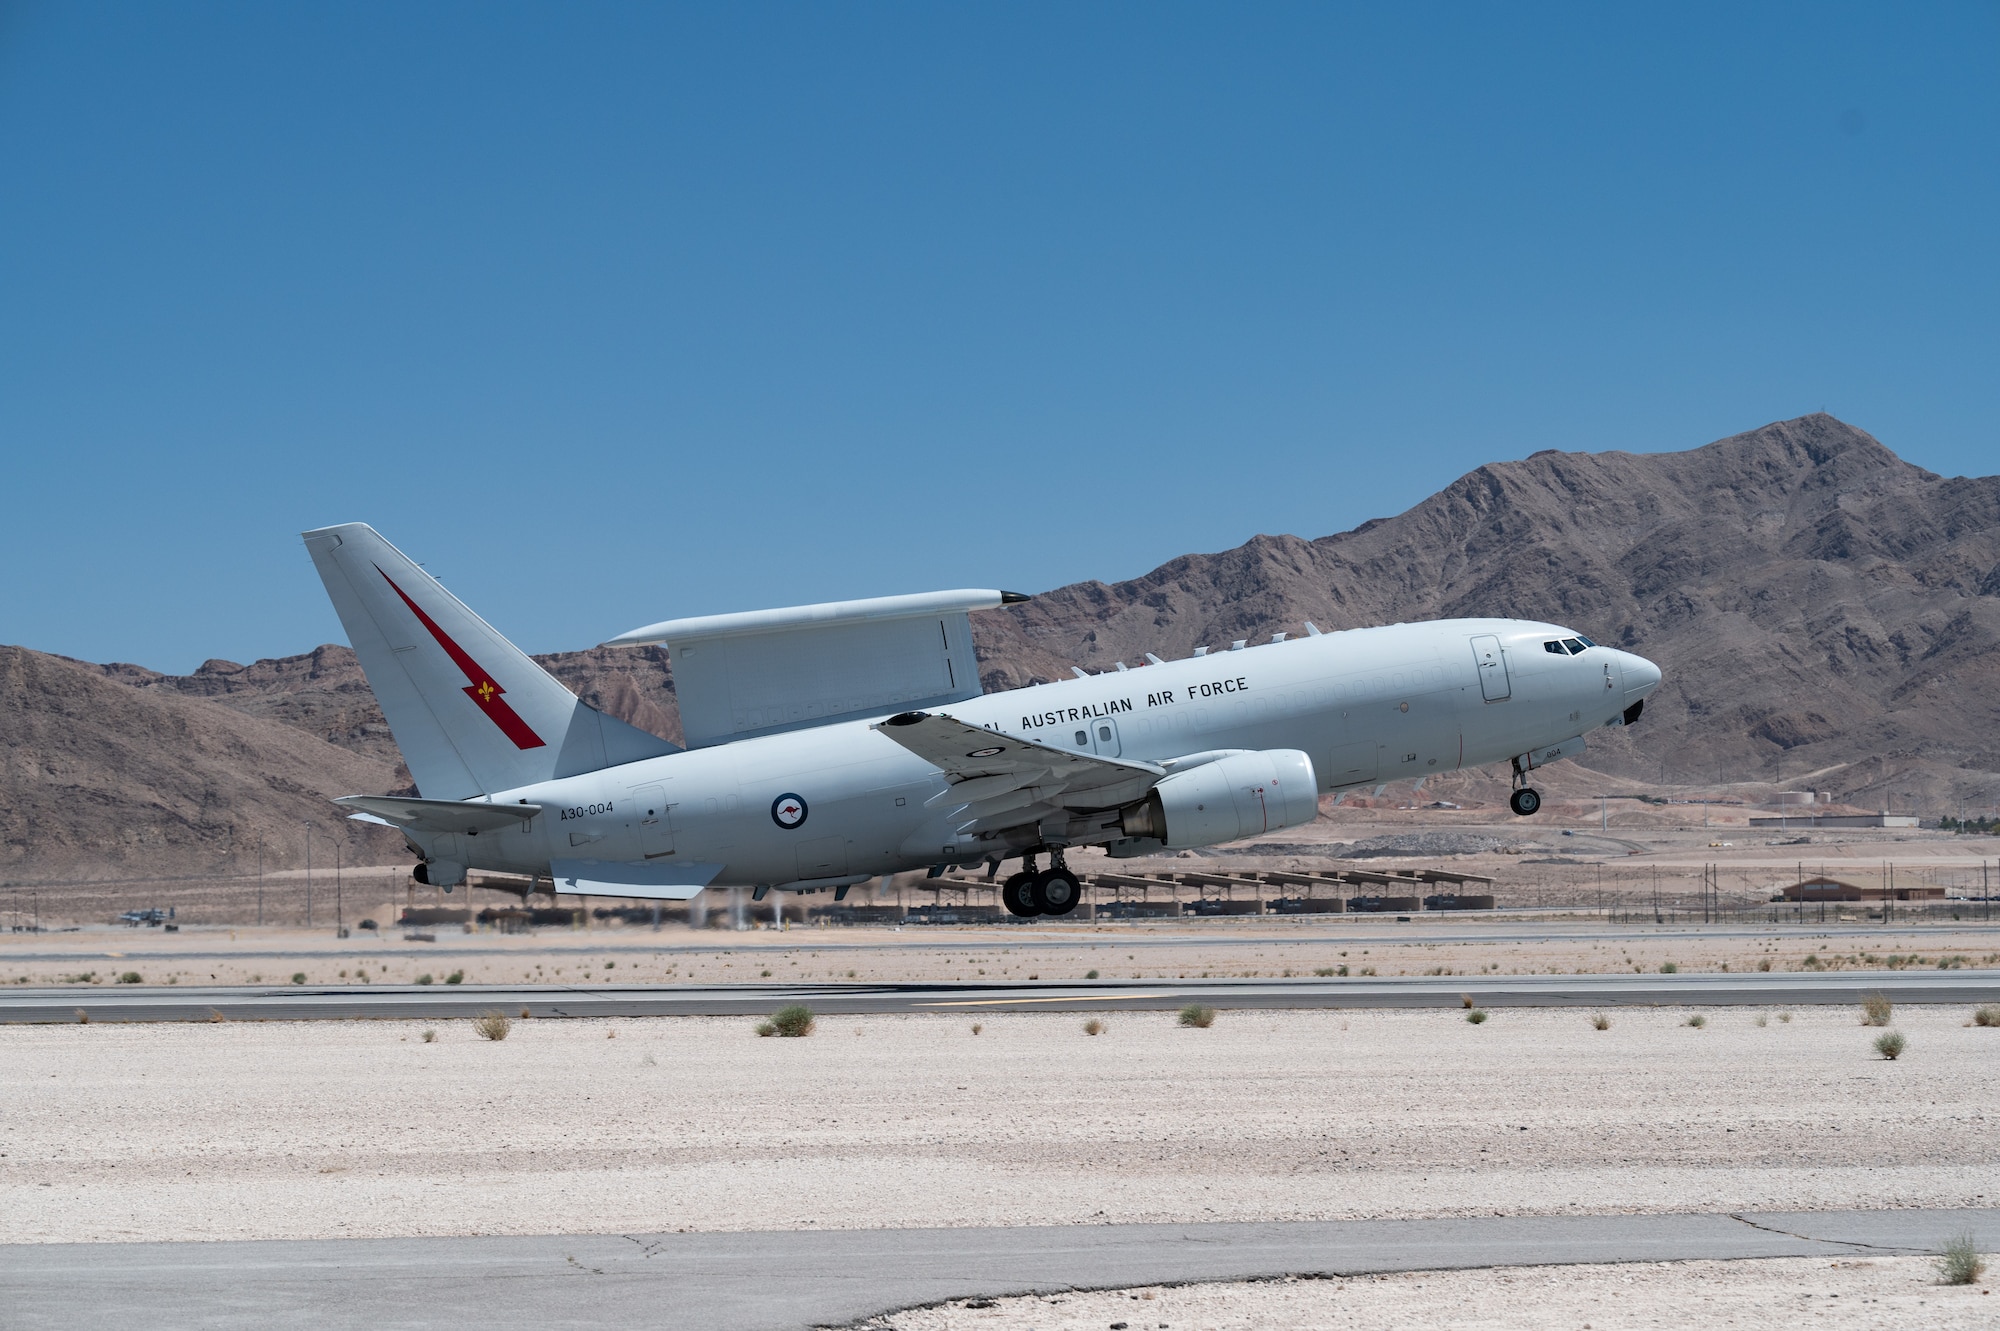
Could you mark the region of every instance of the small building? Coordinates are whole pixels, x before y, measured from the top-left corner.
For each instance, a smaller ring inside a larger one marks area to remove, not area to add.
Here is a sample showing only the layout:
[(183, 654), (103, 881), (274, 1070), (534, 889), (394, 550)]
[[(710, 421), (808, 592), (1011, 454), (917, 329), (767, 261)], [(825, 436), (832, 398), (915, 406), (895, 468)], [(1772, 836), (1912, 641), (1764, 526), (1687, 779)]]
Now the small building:
[(1945, 889), (1938, 887), (1866, 887), (1823, 876), (1817, 876), (1783, 888), (1778, 899), (1795, 902), (1853, 902), (1890, 900), (1907, 902), (1945, 899)]

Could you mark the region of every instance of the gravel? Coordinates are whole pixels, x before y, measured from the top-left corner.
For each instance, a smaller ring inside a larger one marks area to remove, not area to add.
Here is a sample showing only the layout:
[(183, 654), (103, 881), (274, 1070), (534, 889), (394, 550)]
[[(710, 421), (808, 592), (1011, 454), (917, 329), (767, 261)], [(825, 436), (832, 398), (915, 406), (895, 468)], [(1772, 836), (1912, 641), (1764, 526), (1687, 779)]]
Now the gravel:
[(1833, 1259), (1812, 1258), (1511, 1268), (1163, 1287), (993, 1300), (985, 1311), (961, 1303), (908, 1311), (883, 1319), (887, 1331), (1096, 1331), (1122, 1324), (1136, 1331), (1193, 1331), (1251, 1327), (1263, 1331), (1400, 1331), (1412, 1327), (1490, 1331), (1543, 1331), (1547, 1328), (1722, 1327), (1761, 1331), (1810, 1326), (1818, 1331), (1919, 1326), (1935, 1331), (1992, 1327), (2000, 1314), (1989, 1286), (1939, 1287), (1929, 1258)]
[(468, 1021), (436, 1022), (437, 1042), (422, 1042), (423, 1022), (0, 1026), (0, 1241), (23, 1242), (881, 1227), (1906, 1206), (1992, 1206), (2000, 1192), (2000, 1032), (1966, 1025), (1967, 1011), (1898, 1007), (1910, 1050), (1896, 1063), (1877, 1059), (1850, 1009), (1806, 1010), (1759, 1028), (1750, 1009), (1710, 1009), (1707, 1030), (1684, 1028), (1687, 1009), (1625, 1010), (1610, 1031), (1592, 1031), (1584, 1011), (1502, 1010), (1475, 1027), (1458, 1012), (1220, 1011), (1212, 1030), (1179, 1030), (1175, 1013), (1119, 1013), (1092, 1039), (1075, 1013), (1014, 1014), (958, 1009), (933, 1016), (828, 1017), (808, 1039), (758, 1040), (749, 1019), (520, 1020), (505, 1043), (480, 1039)]

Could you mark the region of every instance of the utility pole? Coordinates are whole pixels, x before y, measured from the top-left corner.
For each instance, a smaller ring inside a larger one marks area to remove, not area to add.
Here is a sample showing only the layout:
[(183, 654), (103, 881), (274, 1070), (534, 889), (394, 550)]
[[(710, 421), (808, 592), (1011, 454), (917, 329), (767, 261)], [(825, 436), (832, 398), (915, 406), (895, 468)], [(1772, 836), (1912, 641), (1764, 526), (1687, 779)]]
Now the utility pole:
[(257, 925), (262, 926), (264, 922), (264, 889), (265, 885), (264, 852), (264, 838), (260, 833), (259, 844), (257, 906)]
[(347, 932), (344, 925), (344, 919), (342, 897), (342, 847), (337, 838), (335, 843), (336, 859), (336, 937), (346, 937)]
[(305, 833), (306, 870), (305, 887), (305, 923), (307, 928), (311, 928), (312, 882), (311, 849), (311, 834), (313, 825), (309, 819), (304, 825)]

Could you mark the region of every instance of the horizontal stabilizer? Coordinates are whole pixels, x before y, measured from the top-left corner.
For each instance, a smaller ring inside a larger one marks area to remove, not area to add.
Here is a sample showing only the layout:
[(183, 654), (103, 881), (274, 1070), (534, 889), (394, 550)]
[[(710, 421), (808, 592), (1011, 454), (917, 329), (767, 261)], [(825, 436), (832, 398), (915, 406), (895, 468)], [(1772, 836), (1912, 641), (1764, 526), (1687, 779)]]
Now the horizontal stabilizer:
[(720, 874), (724, 865), (711, 863), (688, 863), (665, 865), (577, 859), (558, 859), (551, 862), (555, 893), (562, 894), (683, 901), (692, 899)]
[(513, 829), (540, 813), (543, 806), (534, 803), (503, 804), (381, 796), (354, 796), (336, 797), (334, 804), (398, 827), (425, 833), (476, 834)]

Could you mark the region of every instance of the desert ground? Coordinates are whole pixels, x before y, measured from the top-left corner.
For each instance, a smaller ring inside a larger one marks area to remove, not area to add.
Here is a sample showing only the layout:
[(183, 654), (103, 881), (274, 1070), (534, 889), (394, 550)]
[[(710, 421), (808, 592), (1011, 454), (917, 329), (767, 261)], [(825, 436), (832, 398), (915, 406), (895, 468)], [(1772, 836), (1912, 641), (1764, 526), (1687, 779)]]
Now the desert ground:
[(1107, 1325), (1162, 1331), (1398, 1331), (1413, 1326), (1488, 1331), (1605, 1331), (1634, 1327), (1831, 1328), (1927, 1327), (1943, 1331), (1991, 1327), (1997, 1315), (1990, 1284), (1940, 1286), (1935, 1263), (1928, 1258), (1890, 1257), (1842, 1260), (1806, 1259), (1533, 1267), (1163, 1287), (992, 1300), (986, 1308), (961, 1303), (898, 1313), (875, 1324), (889, 1331), (1099, 1331)]
[(1603, 1031), (1577, 1011), (1505, 1010), (1474, 1026), (1458, 1012), (1223, 1012), (1210, 1029), (1179, 1028), (1172, 1013), (1113, 1013), (1094, 1037), (1076, 1015), (830, 1017), (807, 1039), (759, 1038), (745, 1019), (520, 1020), (496, 1043), (464, 1021), (18, 1026), (0, 1028), (0, 1242), (256, 1238), (1394, 1217), (1683, 1210), (1994, 1205), (2000, 1176), (2000, 1029), (1970, 1025), (1968, 1010), (1903, 1008), (1894, 1018), (1909, 1047), (1898, 1062), (1880, 1059), (1852, 1009), (1712, 1010), (1697, 1028), (1683, 1009), (1620, 1010)]

